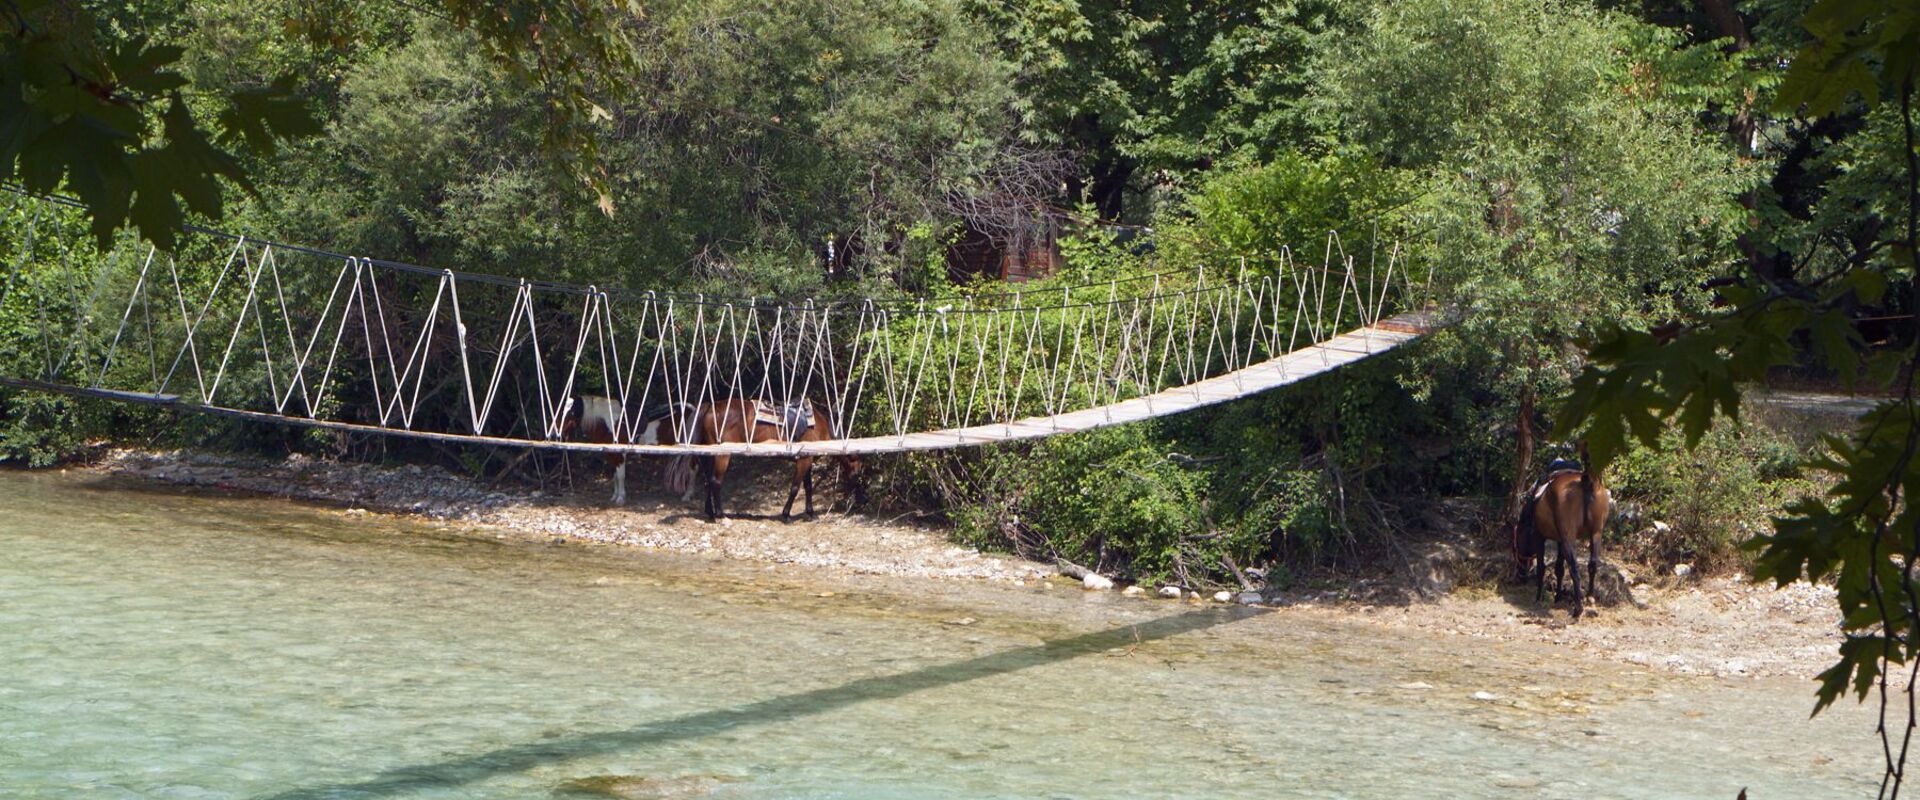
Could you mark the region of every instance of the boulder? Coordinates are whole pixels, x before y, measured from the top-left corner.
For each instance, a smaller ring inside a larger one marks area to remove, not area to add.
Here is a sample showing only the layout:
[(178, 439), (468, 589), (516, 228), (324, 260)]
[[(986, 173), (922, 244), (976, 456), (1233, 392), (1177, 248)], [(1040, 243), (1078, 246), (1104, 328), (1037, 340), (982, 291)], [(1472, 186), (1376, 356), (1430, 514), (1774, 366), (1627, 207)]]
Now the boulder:
[(1179, 586), (1162, 586), (1158, 591), (1158, 596), (1165, 599), (1180, 599), (1183, 595), (1183, 591)]
[(1082, 580), (1083, 590), (1098, 591), (1110, 590), (1114, 588), (1114, 583), (1111, 579), (1097, 573), (1088, 572)]
[[(1591, 595), (1598, 604), (1609, 605), (1627, 603), (1639, 608), (1647, 608), (1647, 602), (1634, 591), (1632, 575), (1611, 562), (1603, 560), (1598, 568)], [(1584, 579), (1586, 566), (1583, 562), (1580, 567)], [(1551, 572), (1547, 578), (1551, 584)]]
[(1410, 588), (1419, 596), (1427, 598), (1440, 597), (1450, 592), (1456, 585), (1460, 566), (1471, 560), (1471, 553), (1469, 549), (1454, 543), (1443, 541), (1435, 541), (1414, 546), (1405, 562), (1408, 570)]

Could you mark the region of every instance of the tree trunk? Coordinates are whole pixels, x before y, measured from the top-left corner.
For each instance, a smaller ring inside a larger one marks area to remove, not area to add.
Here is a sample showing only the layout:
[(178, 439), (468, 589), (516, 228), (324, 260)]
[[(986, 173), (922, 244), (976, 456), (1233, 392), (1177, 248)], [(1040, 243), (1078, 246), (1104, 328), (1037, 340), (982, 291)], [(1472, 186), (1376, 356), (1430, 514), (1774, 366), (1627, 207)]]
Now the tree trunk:
[(1503, 516), (1510, 524), (1517, 524), (1528, 492), (1531, 488), (1532, 480), (1531, 464), (1535, 448), (1535, 434), (1533, 428), (1533, 419), (1536, 403), (1534, 391), (1529, 387), (1523, 391), (1519, 407), (1517, 425), (1518, 440), (1515, 477)]
[[(1720, 34), (1733, 40), (1728, 50), (1738, 53), (1749, 49), (1754, 43), (1745, 20), (1733, 6), (1732, 0), (1699, 0), (1698, 6), (1714, 23)], [(1743, 158), (1750, 158), (1756, 149), (1759, 121), (1753, 107), (1757, 99), (1750, 89), (1728, 122), (1727, 133), (1738, 154)], [(1762, 269), (1762, 254), (1751, 233), (1742, 233), (1736, 238), (1736, 246), (1757, 273)], [(1758, 204), (1758, 188), (1741, 195), (1740, 203), (1751, 212)]]

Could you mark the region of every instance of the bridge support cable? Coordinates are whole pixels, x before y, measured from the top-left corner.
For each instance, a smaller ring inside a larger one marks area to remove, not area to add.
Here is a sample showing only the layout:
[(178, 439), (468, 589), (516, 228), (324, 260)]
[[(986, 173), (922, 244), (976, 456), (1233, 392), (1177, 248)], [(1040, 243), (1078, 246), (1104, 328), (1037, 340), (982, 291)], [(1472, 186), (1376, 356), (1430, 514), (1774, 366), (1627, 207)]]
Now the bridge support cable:
[[(1264, 262), (1129, 277), (1083, 284), (899, 301), (810, 299), (798, 302), (622, 290), (432, 269), (196, 229), (170, 254), (128, 239), (98, 250), (77, 211), (57, 199), (17, 197), (0, 223), (0, 251), (10, 258), (0, 279), (0, 311), (30, 311), (40, 329), (11, 339), (0, 333), (0, 385), (163, 406), (260, 421), (447, 441), (634, 453), (784, 456), (945, 448), (1064, 433), (1167, 415), (1275, 388), (1402, 345), (1446, 322), (1420, 305), (1423, 292), (1397, 249), (1356, 258), (1330, 236), (1320, 264), (1303, 263), (1287, 250)], [(691, 438), (697, 415), (744, 399), (772, 404), (803, 397), (824, 410), (832, 429), (824, 441), (747, 444), (663, 444), (639, 441), (648, 421), (666, 410), (677, 441)], [(581, 396), (611, 397), (613, 443), (565, 441)]]

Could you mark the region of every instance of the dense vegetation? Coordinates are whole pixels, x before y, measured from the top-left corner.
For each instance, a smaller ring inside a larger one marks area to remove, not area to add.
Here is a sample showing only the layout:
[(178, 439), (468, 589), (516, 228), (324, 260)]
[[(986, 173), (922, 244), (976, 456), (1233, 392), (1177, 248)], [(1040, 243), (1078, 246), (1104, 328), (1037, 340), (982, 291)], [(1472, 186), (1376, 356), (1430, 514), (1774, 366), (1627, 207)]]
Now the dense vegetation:
[[(1267, 573), (1283, 578), (1337, 563), (1365, 563), (1384, 541), (1427, 529), (1434, 498), (1480, 498), (1469, 527), (1490, 528), (1513, 487), (1531, 473), (1532, 443), (1516, 433), (1544, 429), (1579, 363), (1577, 344), (1608, 322), (1644, 327), (1711, 304), (1710, 281), (1757, 247), (1742, 238), (1768, 167), (1796, 153), (1753, 153), (1726, 134), (1772, 85), (1757, 44), (1743, 50), (1659, 9), (1605, 9), (1574, 3), (678, 3), (620, 17), (610, 32), (522, 35), (588, 23), (530, 3), (495, 20), (476, 7), (289, 3), (11, 4), (15, 51), (62, 46), (57, 56), (124, 96), (101, 120), (144, 135), (116, 137), (123, 165), (45, 132), (74, 125), (82, 99), (57, 100), (32, 70), (8, 72), (17, 179), (36, 189), (64, 189), (105, 209), (129, 208), (126, 223), (164, 242), (175, 197), (187, 211), (223, 225), (353, 253), (543, 279), (773, 296), (952, 292), (943, 256), (961, 227), (1018, 226), (1037, 206), (1078, 206), (1077, 219), (1107, 218), (1151, 225), (1153, 248), (1111, 243), (1110, 229), (1081, 228), (1062, 281), (1201, 263), (1232, 265), (1323, 242), (1330, 231), (1355, 247), (1401, 246), (1467, 322), (1418, 352), (1214, 412), (1032, 445), (900, 459), (885, 465), (889, 501), (950, 515), (963, 535), (984, 543), (1061, 556), (1141, 579), (1200, 585), (1247, 580), (1241, 567), (1285, 565)], [(1734, 470), (1739, 459), (1664, 455), (1620, 476), (1636, 518), (1679, 526), (1685, 546), (1648, 543), (1645, 555), (1727, 562), (1787, 471)], [(83, 440), (124, 430), (139, 414), (13, 393), (5, 398), (0, 454), (45, 463)], [(192, 422), (178, 436), (227, 446), (325, 446)], [(19, 336), (37, 323), (30, 274), (0, 314)], [(1671, 483), (1733, 481), (1710, 510)], [(1792, 36), (1763, 8), (1756, 29)], [(123, 218), (91, 215), (97, 233)], [(167, 167), (179, 147), (201, 154)]]

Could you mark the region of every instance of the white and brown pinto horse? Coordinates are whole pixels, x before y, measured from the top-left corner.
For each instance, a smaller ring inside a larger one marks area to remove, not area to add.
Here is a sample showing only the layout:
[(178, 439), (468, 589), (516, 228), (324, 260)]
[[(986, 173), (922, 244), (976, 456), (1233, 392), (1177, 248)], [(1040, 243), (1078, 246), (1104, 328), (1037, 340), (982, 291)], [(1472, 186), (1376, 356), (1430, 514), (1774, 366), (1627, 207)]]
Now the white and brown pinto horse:
[[(631, 431), (622, 425), (622, 408), (615, 398), (588, 395), (577, 398), (576, 414), (568, 420), (567, 429), (586, 441), (603, 444), (626, 443), (642, 445), (675, 444), (689, 440), (680, 432), (692, 429), (695, 419), (694, 406), (682, 403), (648, 409), (636, 427), (638, 431)], [(604, 457), (613, 468), (613, 493), (611, 503), (623, 506), (626, 502), (625, 478), (629, 455), (610, 451)], [(675, 478), (686, 471), (685, 456), (674, 457), (669, 468), (669, 488), (675, 488)]]

